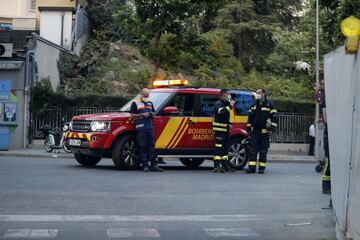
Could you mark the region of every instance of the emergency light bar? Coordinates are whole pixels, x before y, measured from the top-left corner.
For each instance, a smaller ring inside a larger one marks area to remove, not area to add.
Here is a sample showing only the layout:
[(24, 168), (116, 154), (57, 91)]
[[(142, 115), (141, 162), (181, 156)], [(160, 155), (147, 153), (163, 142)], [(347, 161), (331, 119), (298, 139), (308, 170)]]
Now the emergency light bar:
[(156, 87), (162, 87), (179, 86), (184, 86), (188, 85), (189, 81), (185, 79), (178, 79), (176, 80), (157, 80), (153, 82), (153, 86)]

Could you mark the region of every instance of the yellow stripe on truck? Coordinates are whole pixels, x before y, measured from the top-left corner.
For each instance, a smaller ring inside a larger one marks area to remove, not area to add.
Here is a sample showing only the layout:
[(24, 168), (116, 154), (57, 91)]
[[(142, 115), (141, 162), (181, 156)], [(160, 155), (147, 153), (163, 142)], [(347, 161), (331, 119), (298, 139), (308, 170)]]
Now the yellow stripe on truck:
[(182, 117), (176, 118), (178, 117), (174, 117), (170, 118), (164, 129), (155, 144), (156, 148), (166, 148), (166, 147), (173, 138), (176, 131), (179, 127), (183, 119)]
[(186, 132), (189, 127), (189, 126), (187, 123), (184, 128), (181, 132), (180, 136), (179, 137), (175, 143), (172, 147), (172, 148), (176, 148), (178, 145), (183, 136)]
[(172, 147), (176, 142), (181, 134), (187, 123), (186, 123), (188, 118), (184, 118), (184, 119), (177, 130), (175, 132), (177, 131), (176, 135), (171, 139), (170, 143), (167, 148), (172, 148)]

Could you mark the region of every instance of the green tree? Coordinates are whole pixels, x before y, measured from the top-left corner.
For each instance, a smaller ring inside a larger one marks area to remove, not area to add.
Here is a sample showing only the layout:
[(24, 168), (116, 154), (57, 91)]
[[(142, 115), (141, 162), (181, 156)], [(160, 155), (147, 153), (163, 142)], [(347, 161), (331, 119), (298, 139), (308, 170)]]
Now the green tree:
[(300, 9), (301, 1), (297, 0), (290, 1), (280, 0), (234, 0), (227, 4), (219, 11), (219, 15), (217, 19), (217, 24), (219, 28), (223, 29), (227, 36), (234, 45), (235, 53), (247, 69), (250, 69), (254, 67), (259, 70), (263, 70), (266, 56), (273, 52), (275, 45), (273, 38), (272, 39), (273, 33), (276, 27), (283, 27), (290, 28), (294, 23), (296, 19), (294, 15), (295, 11)]
[(342, 35), (340, 26), (342, 21), (346, 18), (352, 15), (360, 18), (360, 0), (321, 0), (320, 4), (321, 8), (322, 16), (321, 15), (322, 27), (323, 31), (326, 42), (328, 44), (333, 48), (344, 44), (345, 37)]

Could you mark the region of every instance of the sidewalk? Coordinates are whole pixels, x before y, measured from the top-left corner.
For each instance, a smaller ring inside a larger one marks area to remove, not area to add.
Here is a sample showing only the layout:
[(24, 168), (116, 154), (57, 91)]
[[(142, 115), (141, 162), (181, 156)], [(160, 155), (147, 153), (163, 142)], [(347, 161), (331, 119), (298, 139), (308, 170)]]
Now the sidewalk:
[[(37, 146), (33, 146), (30, 148), (5, 151), (0, 151), (0, 157), (22, 157), (27, 158), (25, 157), (48, 158), (64, 158), (73, 159), (74, 157), (72, 153), (65, 153), (64, 150), (60, 150), (60, 154), (57, 150), (51, 153), (47, 153), (42, 147)], [(272, 162), (311, 162), (316, 163), (315, 158), (312, 156), (304, 155), (304, 153), (298, 152), (269, 152), (268, 156), (268, 160)]]

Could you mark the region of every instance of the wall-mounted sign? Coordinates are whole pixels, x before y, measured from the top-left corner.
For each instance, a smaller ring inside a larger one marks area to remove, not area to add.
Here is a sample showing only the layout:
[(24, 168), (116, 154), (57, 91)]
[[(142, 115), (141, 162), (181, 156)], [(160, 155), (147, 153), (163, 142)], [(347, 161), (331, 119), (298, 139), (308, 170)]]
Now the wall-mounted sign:
[(14, 125), (18, 125), (18, 120), (19, 103), (15, 101), (5, 101), (1, 102), (0, 100), (0, 126), (8, 125), (9, 126)]
[(0, 101), (3, 100), (10, 100), (11, 92), (11, 80), (0, 80)]
[(15, 69), (21, 69), (23, 64), (23, 61), (0, 61), (0, 69), (14, 70)]
[(3, 121), (5, 122), (9, 122), (13, 123), (16, 122), (17, 116), (16, 117), (17, 107), (17, 103), (4, 103), (4, 115)]

